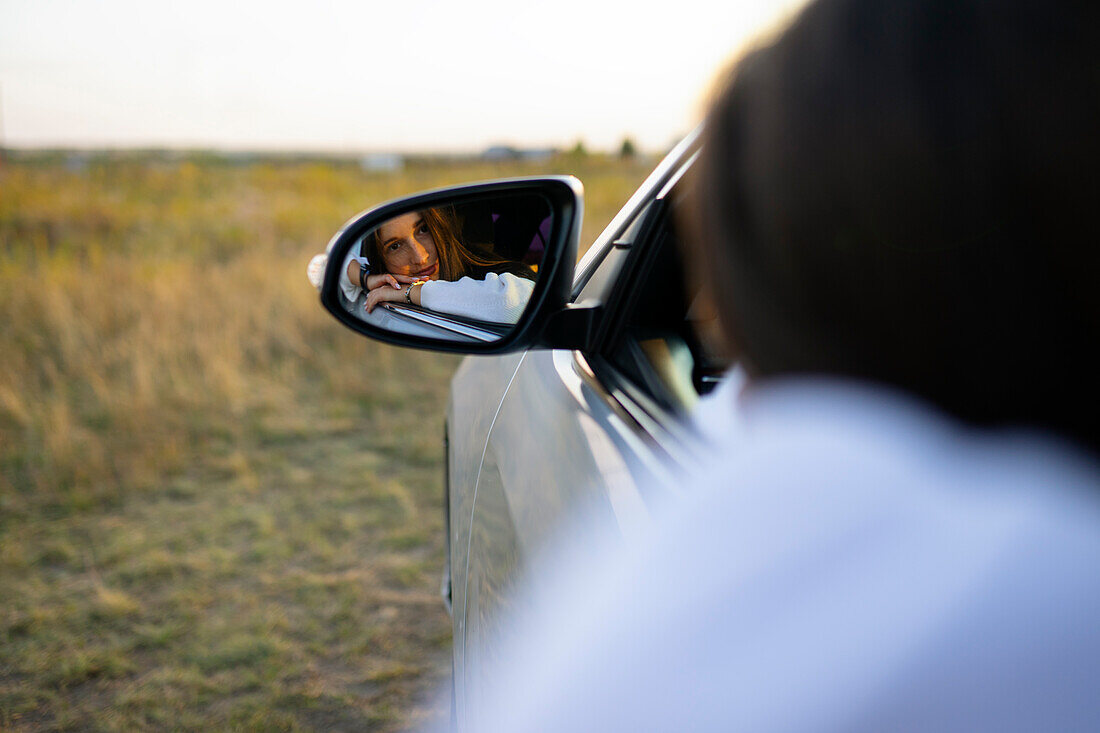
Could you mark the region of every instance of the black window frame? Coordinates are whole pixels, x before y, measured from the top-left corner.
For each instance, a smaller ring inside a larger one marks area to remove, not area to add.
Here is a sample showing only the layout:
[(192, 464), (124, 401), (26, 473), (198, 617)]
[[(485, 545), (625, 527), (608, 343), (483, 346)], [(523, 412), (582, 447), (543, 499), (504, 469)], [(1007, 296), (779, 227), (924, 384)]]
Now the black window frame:
[[(576, 302), (597, 302), (603, 309), (599, 327), (591, 348), (579, 352), (592, 375), (602, 386), (608, 398), (618, 403), (616, 407), (633, 417), (636, 424), (659, 444), (665, 444), (670, 433), (680, 436), (679, 444), (690, 439), (684, 431), (689, 405), (685, 405), (652, 366), (649, 374), (645, 373), (645, 359), (639, 359), (640, 370), (624, 369), (621, 356), (615, 352), (624, 348), (623, 340), (630, 337), (626, 330), (629, 320), (637, 311), (642, 294), (641, 289), (661, 253), (662, 247), (671, 244), (664, 239), (674, 235), (673, 209), (677, 204), (678, 183), (696, 160), (694, 155), (690, 155), (675, 168), (661, 186), (654, 188), (646, 199), (638, 201), (631, 216), (588, 273), (584, 287), (575, 292)], [(600, 283), (601, 276), (614, 275), (607, 283)], [(625, 257), (622, 262), (616, 262), (615, 257)], [(612, 268), (614, 273), (608, 273), (604, 268)]]

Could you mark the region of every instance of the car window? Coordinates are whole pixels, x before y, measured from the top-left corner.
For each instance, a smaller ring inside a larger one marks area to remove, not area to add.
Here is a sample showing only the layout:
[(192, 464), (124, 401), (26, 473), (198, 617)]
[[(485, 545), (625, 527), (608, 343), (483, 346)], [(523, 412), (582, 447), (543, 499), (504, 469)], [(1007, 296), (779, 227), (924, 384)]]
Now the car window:
[(630, 257), (633, 243), (641, 238), (650, 216), (653, 212), (655, 202), (651, 201), (645, 205), (641, 206), (619, 236), (608, 246), (576, 297), (575, 303), (604, 303), (621, 275), (624, 267)]
[(699, 397), (712, 389), (731, 363), (716, 345), (716, 318), (712, 309), (706, 308), (697, 291), (685, 284), (681, 242), (675, 215), (680, 198), (674, 193), (659, 203), (663, 210), (655, 212), (643, 240), (633, 243), (630, 267), (624, 268), (616, 286), (619, 291), (611, 300), (609, 334), (601, 353), (609, 364), (660, 405), (673, 412), (687, 412)]

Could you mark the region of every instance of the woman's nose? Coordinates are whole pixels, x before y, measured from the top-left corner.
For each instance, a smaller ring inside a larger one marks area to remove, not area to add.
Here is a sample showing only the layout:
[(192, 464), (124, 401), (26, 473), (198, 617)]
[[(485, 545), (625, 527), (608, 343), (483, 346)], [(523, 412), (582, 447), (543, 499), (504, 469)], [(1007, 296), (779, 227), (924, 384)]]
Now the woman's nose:
[(413, 253), (414, 261), (418, 263), (425, 262), (429, 259), (429, 254), (426, 248), (420, 243), (413, 240), (412, 255)]

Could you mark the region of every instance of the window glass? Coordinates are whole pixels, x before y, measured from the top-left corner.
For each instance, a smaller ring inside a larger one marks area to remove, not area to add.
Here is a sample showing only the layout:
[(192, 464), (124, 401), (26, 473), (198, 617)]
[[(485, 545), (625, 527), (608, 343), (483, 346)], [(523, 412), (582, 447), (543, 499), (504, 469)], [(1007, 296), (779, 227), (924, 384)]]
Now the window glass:
[(607, 249), (598, 265), (575, 299), (579, 303), (586, 301), (603, 303), (620, 275), (627, 260), (631, 255), (632, 244), (639, 236), (648, 215), (652, 210), (654, 202), (650, 202), (640, 208), (623, 232)]
[[(711, 389), (731, 363), (716, 346), (716, 322), (713, 310), (705, 307), (696, 288), (685, 284), (680, 242), (674, 215), (667, 211), (661, 213), (644, 241), (635, 243), (633, 255), (640, 257), (629, 283), (621, 283), (630, 290), (621, 302), (620, 324), (616, 338), (609, 343), (605, 357), (637, 386), (666, 408), (683, 412), (691, 408), (698, 397)], [(673, 209), (676, 204), (674, 199), (668, 206)]]

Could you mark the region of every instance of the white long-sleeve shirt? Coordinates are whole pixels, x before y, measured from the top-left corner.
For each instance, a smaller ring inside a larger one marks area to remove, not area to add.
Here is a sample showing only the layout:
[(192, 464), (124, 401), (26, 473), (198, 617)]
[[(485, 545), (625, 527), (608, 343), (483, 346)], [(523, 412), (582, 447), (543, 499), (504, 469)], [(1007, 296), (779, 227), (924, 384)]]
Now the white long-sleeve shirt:
[[(432, 310), (474, 319), (498, 323), (515, 323), (523, 313), (535, 285), (534, 281), (508, 273), (488, 273), (483, 280), (464, 277), (456, 281), (435, 280), (424, 283), (421, 287), (420, 295), (421, 305)], [(347, 273), (348, 265), (361, 259), (353, 253), (349, 253), (340, 272), (340, 286), (348, 302), (355, 302), (362, 292), (360, 286), (349, 279)]]
[(970, 431), (895, 393), (837, 382), (788, 382), (756, 387), (702, 411), (699, 428), (714, 439), (706, 460), (682, 478), (680, 491), (652, 511), (653, 527), (623, 541), (598, 535), (572, 538), (547, 555), (559, 559), (530, 580), (526, 599), (488, 691), (472, 699), (471, 729), (482, 731), (1100, 731), (1100, 469), (1093, 459), (1054, 438), (1022, 430)]
[(523, 313), (535, 285), (534, 281), (508, 273), (499, 274), (489, 272), (482, 281), (467, 277), (452, 282), (439, 280), (426, 282), (421, 286), (420, 299), (422, 306), (437, 311), (485, 321), (501, 323), (515, 323)]

